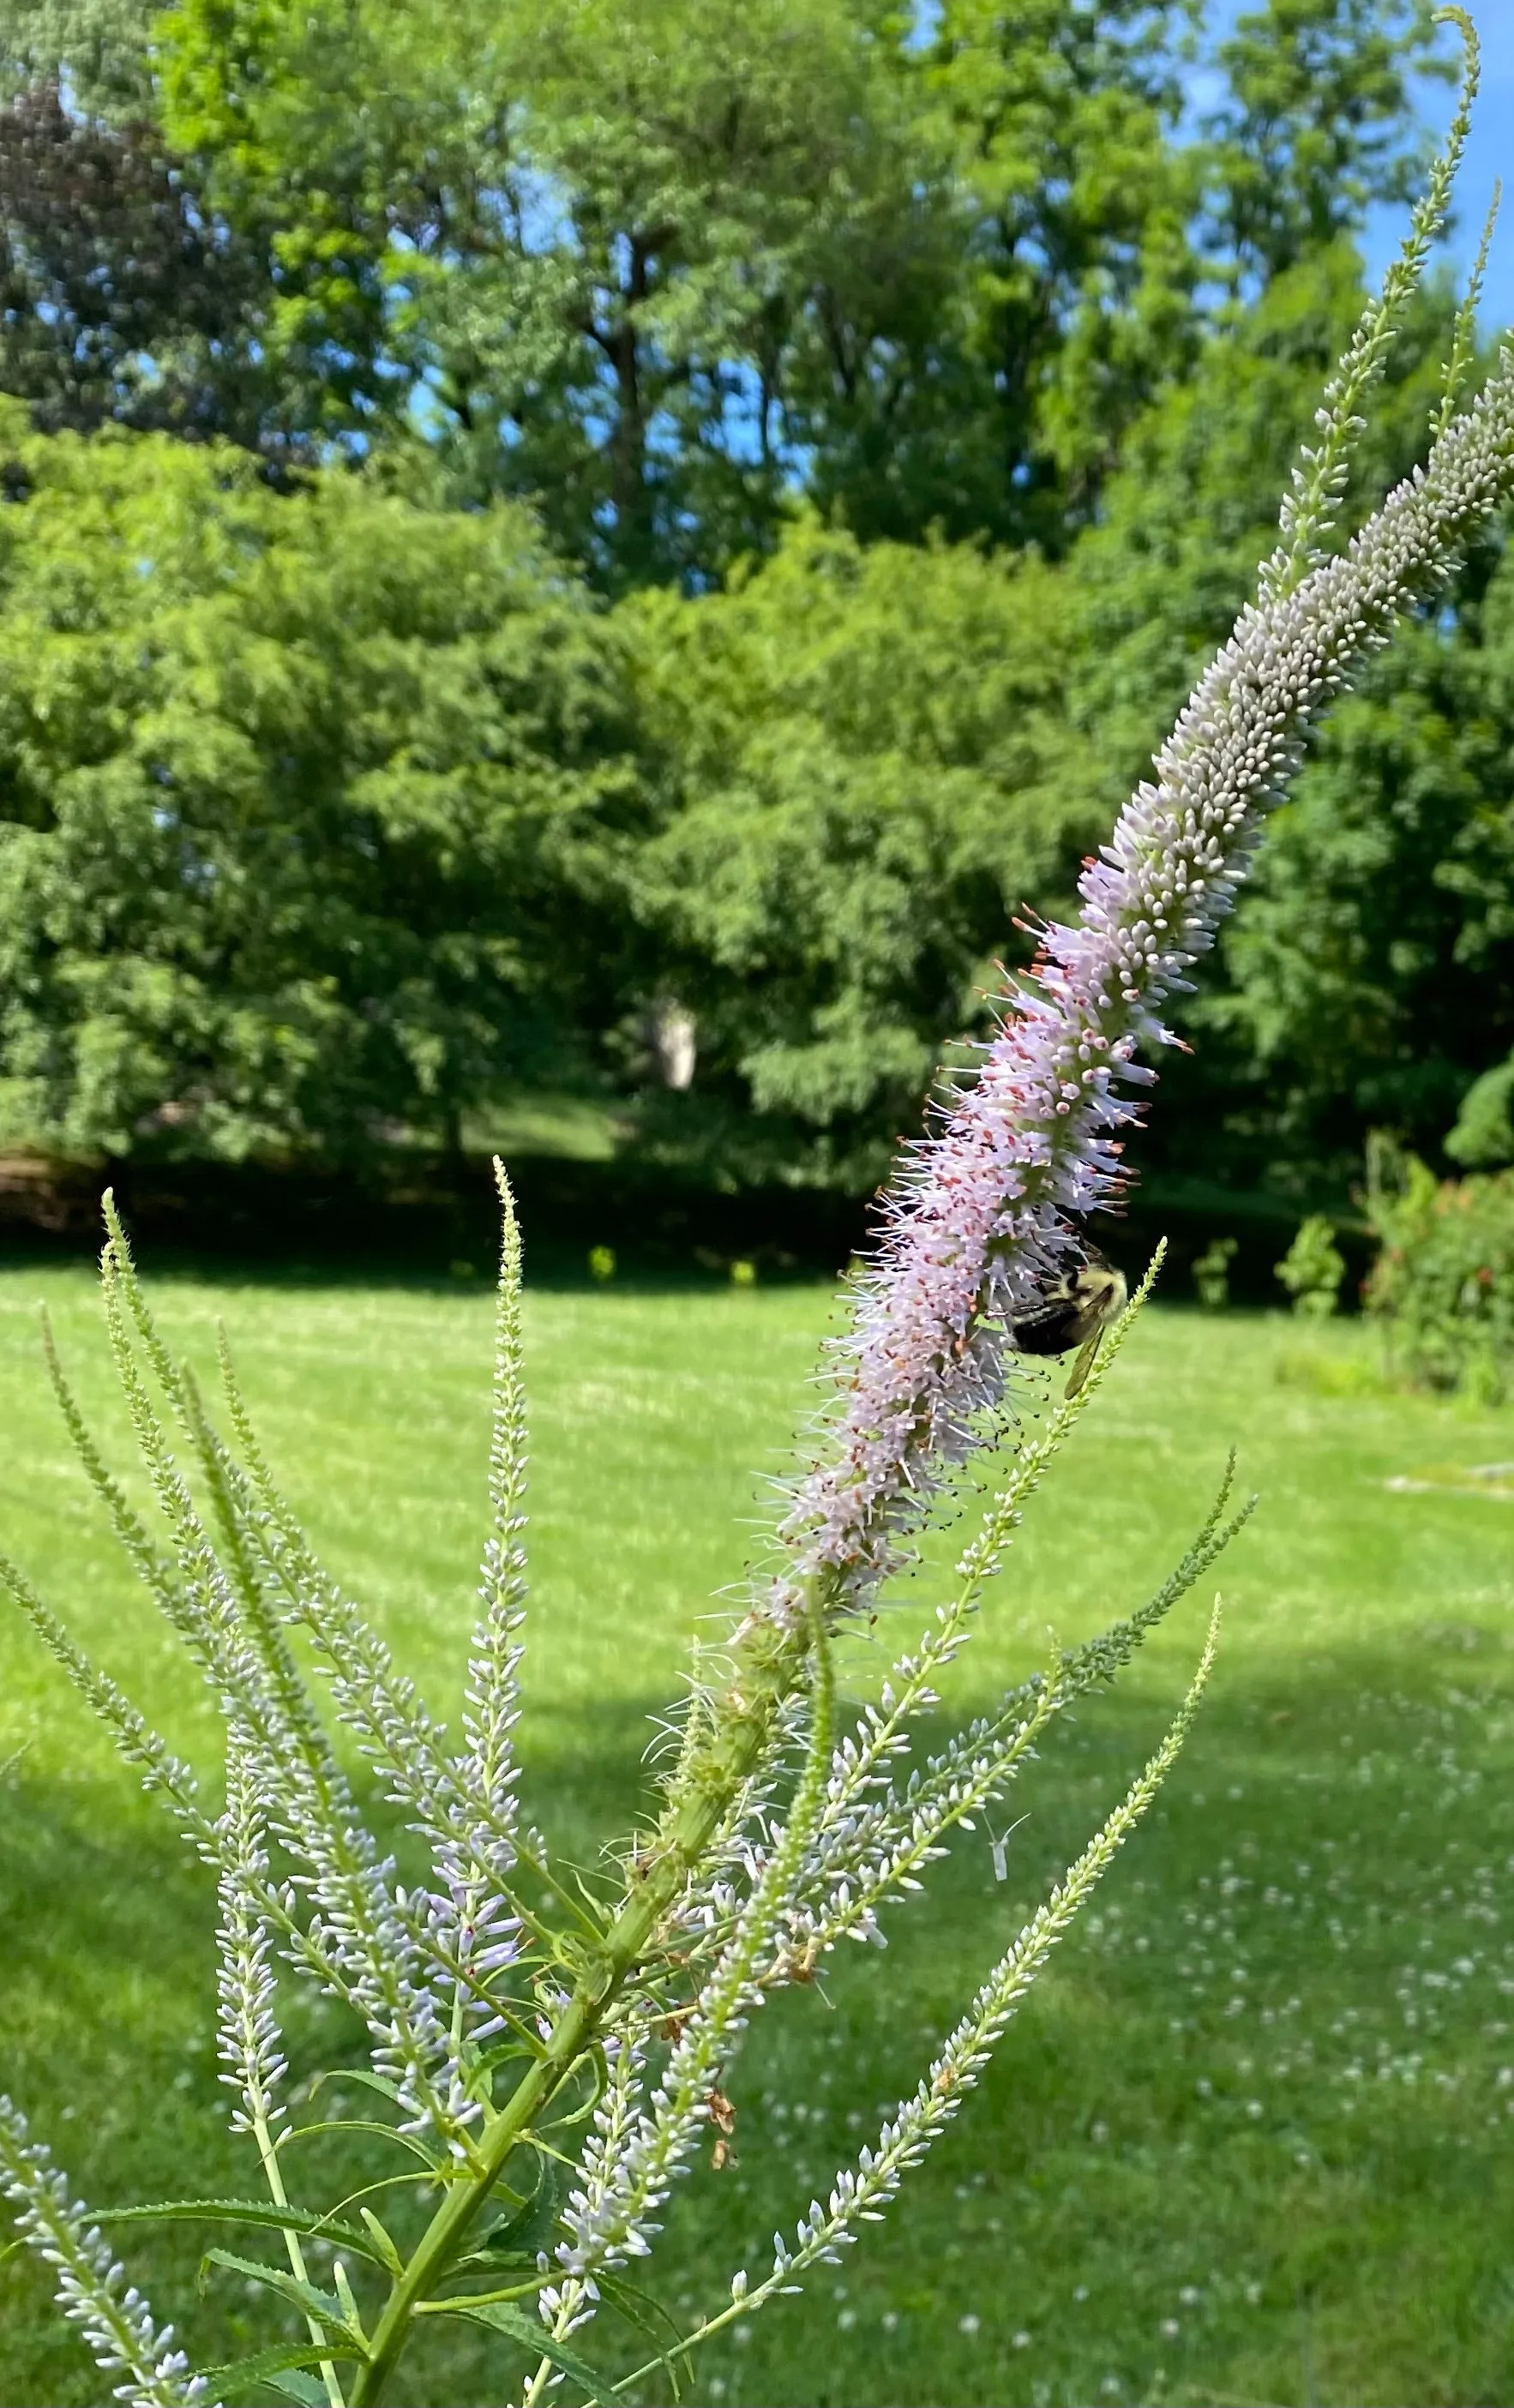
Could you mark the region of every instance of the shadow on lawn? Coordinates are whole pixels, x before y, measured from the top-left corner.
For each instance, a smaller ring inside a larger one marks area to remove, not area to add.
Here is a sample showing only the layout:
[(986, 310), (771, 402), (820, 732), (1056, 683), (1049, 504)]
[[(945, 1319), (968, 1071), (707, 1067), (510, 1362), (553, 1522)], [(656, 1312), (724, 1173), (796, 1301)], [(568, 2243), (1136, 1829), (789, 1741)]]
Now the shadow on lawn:
[[(786, 2311), (712, 2360), (728, 2401), (842, 2402), (1110, 2398), (1378, 2398), (1335, 2328), (1368, 2312), (1394, 2329), (1404, 2398), (1501, 2398), (1493, 2359), (1508, 2324), (1497, 2217), (1512, 2207), (1502, 2065), (1514, 2012), (1510, 1656), (1474, 1626), (1430, 1627), (1413, 1651), (1322, 1655), (1220, 1671), (1195, 1734), (1150, 1823), (1124, 1854), (948, 2141), (916, 2179), (915, 2201), (848, 2265), (849, 2303)], [(226, 2137), (213, 2054), (212, 1887), (162, 1813), (121, 1779), (36, 1780), (21, 1759), (0, 1792), (0, 1923), (5, 1930), (4, 2077), (94, 2200), (253, 2189), (244, 2152)], [(1124, 1691), (1086, 1701), (993, 1825), (1029, 1811), (999, 1884), (982, 1828), (936, 1868), (930, 1896), (892, 1913), (890, 1955), (846, 1950), (821, 1984), (764, 2014), (725, 2083), (737, 2103), (737, 2167), (679, 2194), (664, 2252), (667, 2296), (690, 2313), (798, 2214), (919, 2073), (979, 1977), (1154, 1744), (1183, 1678), (1169, 1651)], [(526, 1809), (586, 1866), (647, 1796), (642, 1721), (622, 1704), (592, 1709), (527, 1755)], [(61, 2403), (92, 2396), (83, 2354), (49, 2337), (40, 2275), (15, 2260), (0, 2267), (0, 2398)], [(222, 2276), (206, 2307), (188, 2295), (186, 2235), (133, 2247), (133, 2261), (203, 2353), (250, 2345), (249, 2304)], [(304, 2003), (290, 2031), (297, 2071), (362, 2060), (342, 2017)], [(505, 2394), (479, 2348), (446, 2338), (434, 2372), (436, 2399), (478, 2404)], [(1098, 2296), (1097, 2315), (1074, 2313), (1071, 2280), (1079, 2268)], [(1299, 2329), (1310, 2335), (1307, 2384), (1298, 2372)], [(345, 2148), (329, 2179), (361, 2178)], [(978, 2344), (1003, 2323), (992, 2366)], [(1409, 2315), (1408, 2265), (1424, 2300)]]
[[(497, 1247), (497, 1211), (489, 1157), (445, 1158), (402, 1152), (358, 1167), (139, 1160), (96, 1165), (0, 1153), (0, 1254), (17, 1260), (77, 1257), (98, 1249), (101, 1189), (112, 1185), (128, 1226), (159, 1272), (190, 1271), (204, 1281), (250, 1276), (297, 1284), (441, 1287), (490, 1279)], [(753, 1263), (764, 1283), (836, 1277), (876, 1230), (875, 1197), (786, 1182), (732, 1188), (709, 1175), (622, 1152), (607, 1161), (520, 1152), (508, 1160), (526, 1238), (529, 1278), (537, 1286), (572, 1290), (590, 1285), (589, 1250), (609, 1245), (619, 1257), (619, 1278), (646, 1293), (727, 1281), (733, 1262)], [(1136, 1193), (1119, 1217), (1096, 1216), (1092, 1234), (1129, 1271), (1147, 1263), (1161, 1239), (1168, 1245), (1165, 1294), (1188, 1298), (1192, 1263), (1219, 1233), (1236, 1240), (1229, 1284), (1237, 1301), (1277, 1303), (1273, 1266), (1296, 1225), (1293, 1208), (1267, 1195), (1162, 1180)], [(1353, 1296), (1366, 1259), (1358, 1238), (1347, 1234)]]
[[(1250, 1836), (1271, 1851), (1331, 1839), (1350, 1856), (1351, 1877), (1387, 1902), (1449, 1850), (1496, 1851), (1499, 1830), (1514, 1827), (1514, 1798), (1498, 1785), (1510, 1769), (1514, 1656), (1498, 1637), (1467, 1624), (1427, 1625), (1414, 1652), (1347, 1652), (1228, 1669), (1223, 1652), (1196, 1727), (1155, 1813), (1110, 1879), (1184, 1870), (1207, 1864)], [(135, 1789), (129, 1774), (36, 1779), (23, 1752), (0, 1778), (0, 1874), (9, 2000), (39, 1985), (62, 2002), (74, 2058), (92, 2025), (107, 2044), (117, 2029), (112, 1984), (128, 1976), (167, 2003), (196, 1980), (207, 1984), (210, 1882), (164, 1813)], [(943, 1896), (1018, 1896), (1061, 1870), (1158, 1741), (1187, 1670), (1169, 1645), (1161, 1663), (1142, 1658), (1121, 1690), (1093, 1694), (1056, 1728), (1011, 1794), (1005, 1819), (1030, 1813), (1009, 1850), (1010, 1882), (1000, 1891), (982, 1828), (932, 1875)], [(527, 1721), (523, 1806), (584, 1870), (652, 1804), (655, 1767), (644, 1754), (648, 1733), (664, 1700), (593, 1702), (550, 1721), (551, 1747)], [(931, 1912), (929, 1900), (894, 1911), (901, 1938)], [(377, 1818), (405, 1859), (412, 1845), (391, 1811)], [(925, 1749), (946, 1738), (949, 1723), (921, 1724)], [(90, 1968), (112, 1969), (104, 1990)]]

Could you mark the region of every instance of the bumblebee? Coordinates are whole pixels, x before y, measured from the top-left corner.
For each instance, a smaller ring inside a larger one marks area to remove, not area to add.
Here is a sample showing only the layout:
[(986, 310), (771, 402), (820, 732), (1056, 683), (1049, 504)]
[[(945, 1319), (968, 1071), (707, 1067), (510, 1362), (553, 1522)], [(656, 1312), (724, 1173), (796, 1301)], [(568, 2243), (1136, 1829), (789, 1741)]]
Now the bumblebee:
[(1104, 1333), (1123, 1312), (1129, 1291), (1123, 1274), (1110, 1267), (1097, 1251), (1091, 1248), (1084, 1261), (1050, 1286), (1041, 1303), (1011, 1324), (1017, 1350), (1040, 1356), (1062, 1354), (1075, 1347), (1078, 1350), (1064, 1393), (1069, 1401), (1078, 1394), (1092, 1369)]

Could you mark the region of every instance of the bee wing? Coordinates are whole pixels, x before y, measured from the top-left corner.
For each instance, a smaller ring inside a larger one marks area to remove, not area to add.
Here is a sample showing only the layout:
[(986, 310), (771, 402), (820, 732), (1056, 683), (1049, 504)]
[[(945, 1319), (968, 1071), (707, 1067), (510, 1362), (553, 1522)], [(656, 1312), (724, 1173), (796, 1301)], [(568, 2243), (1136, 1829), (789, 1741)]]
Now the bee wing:
[(1065, 1399), (1070, 1401), (1079, 1393), (1087, 1379), (1098, 1353), (1103, 1332), (1101, 1324), (1084, 1341), (1077, 1357), (1064, 1392)]

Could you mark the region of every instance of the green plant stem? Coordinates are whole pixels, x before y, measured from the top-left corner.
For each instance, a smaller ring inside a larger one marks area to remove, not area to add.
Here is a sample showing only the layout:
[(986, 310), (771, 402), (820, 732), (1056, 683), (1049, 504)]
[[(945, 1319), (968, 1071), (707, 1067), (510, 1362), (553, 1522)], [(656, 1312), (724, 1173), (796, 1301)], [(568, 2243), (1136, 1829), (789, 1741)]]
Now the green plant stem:
[[(742, 1924), (723, 1952), (721, 1968), (703, 1996), (707, 2046), (702, 2063), (698, 2056), (681, 2070), (679, 2081), (668, 2093), (668, 2116), (675, 2124), (714, 2076), (713, 2053), (737, 2010), (761, 1950), (771, 1933), (773, 1918), (790, 1893), (823, 1801), (831, 1758), (835, 1712), (835, 1675), (821, 1597), (814, 1583), (807, 1584), (806, 1598), (812, 1658), (810, 1725), (805, 1764), (785, 1817), (782, 1832), (741, 1918)], [(554, 2340), (565, 2340), (578, 2302), (593, 2285), (582, 2275), (568, 2283), (553, 2329)], [(523, 2396), (522, 2408), (537, 2408), (552, 2372), (552, 2358), (544, 2354)]]
[(721, 1820), (731, 1799), (759, 1761), (778, 1699), (774, 1693), (760, 1707), (749, 1706), (725, 1755), (718, 1780), (712, 1778), (683, 1800), (671, 1820), (656, 1861), (605, 1936), (558, 2020), (541, 2057), (532, 2066), (477, 2146), (477, 2170), (453, 2182), (392, 2291), (351, 2392), (350, 2408), (375, 2408), (398, 2361), (419, 2308), (449, 2271), (471, 2225), (519, 2144), (525, 2141), (578, 2060)]
[[(254, 2121), (254, 2134), (270, 2192), (276, 2204), (282, 2208), (289, 2204), (278, 2158), (277, 2146), (265, 2116), (258, 2115)], [(309, 2282), (300, 2237), (286, 2226), (284, 2238), (292, 2272), (297, 2282)], [(320, 2372), (327, 2392), (330, 2408), (347, 2408), (335, 2363), (323, 2358), (320, 2364)], [(321, 2346), (325, 2339), (318, 2318), (307, 2315), (307, 2320), (312, 2342)]]
[(461, 2306), (475, 2307), (519, 2300), (536, 2296), (549, 2278), (538, 2274), (528, 2282), (485, 2291), (466, 2293), (418, 2301), (414, 2310), (416, 2316), (451, 2314)]

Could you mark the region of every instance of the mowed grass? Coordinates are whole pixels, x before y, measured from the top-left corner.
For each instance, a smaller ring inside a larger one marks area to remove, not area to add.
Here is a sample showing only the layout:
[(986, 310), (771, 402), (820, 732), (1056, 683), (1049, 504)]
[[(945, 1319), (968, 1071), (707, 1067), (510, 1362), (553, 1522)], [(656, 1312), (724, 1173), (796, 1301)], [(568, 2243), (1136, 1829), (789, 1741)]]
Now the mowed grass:
[[(1151, 1312), (1032, 1514), (958, 1680), (956, 1704), (979, 1705), (1068, 1640), (1141, 1601), (1201, 1520), (1233, 1440), (1262, 1509), (1222, 1568), (1226, 1635), (1209, 1701), (1165, 1795), (1010, 2030), (991, 2073), (886, 2223), (813, 2289), (718, 2344), (700, 2363), (694, 2400), (793, 2408), (1088, 2402), (1483, 2402), (1514, 2398), (1514, 1507), (1453, 1474), (1514, 1455), (1514, 1418), (1374, 1391), (1364, 1331)], [(740, 1565), (759, 1473), (779, 1464), (831, 1306), (821, 1290), (638, 1292), (531, 1292), (534, 1577), (524, 1746), (529, 1808), (582, 1861), (627, 1824), (645, 1787), (649, 1717), (674, 1693), (686, 1636)], [(210, 1884), (13, 1616), (0, 1616), (0, 2074), (93, 2201), (256, 2188), (215, 2082)], [(888, 1955), (856, 1951), (763, 2016), (724, 2082), (736, 2104), (736, 2163), (682, 2187), (661, 2256), (663, 2294), (680, 2315), (717, 2303), (735, 2267), (764, 2268), (771, 2244), (916, 2077), (977, 1981), (1157, 1740), (1197, 1653), (1208, 1594), (1181, 1607), (1116, 1693), (1090, 1701), (1021, 1784), (1004, 1885), (980, 1828), (893, 1921)], [(441, 1713), (454, 1713), (483, 1499), (491, 1302), (481, 1290), (173, 1277), (157, 1286), (164, 1325), (208, 1373), (223, 1318), (271, 1452), (324, 1551)], [(45, 1299), (92, 1411), (125, 1454), (90, 1274), (23, 1267), (0, 1273), (0, 1537), (142, 1705), (214, 1779), (214, 1725), (150, 1607), (121, 1570), (44, 1389), (35, 1323)], [(0, 2401), (52, 2408), (101, 2396), (80, 2345), (50, 2320), (40, 2272), (16, 2257), (0, 2265)], [(230, 2275), (196, 2300), (189, 2230), (131, 2253), (203, 2357), (228, 2355), (268, 2329)], [(450, 2341), (401, 2382), (398, 2408), (504, 2401), (511, 2361)], [(928, 1569), (847, 1670), (853, 1689), (941, 1592)], [(297, 2070), (358, 2057), (344, 2025), (296, 2006)], [(633, 2364), (636, 2342), (611, 2326), (592, 2344), (607, 2363)]]

